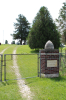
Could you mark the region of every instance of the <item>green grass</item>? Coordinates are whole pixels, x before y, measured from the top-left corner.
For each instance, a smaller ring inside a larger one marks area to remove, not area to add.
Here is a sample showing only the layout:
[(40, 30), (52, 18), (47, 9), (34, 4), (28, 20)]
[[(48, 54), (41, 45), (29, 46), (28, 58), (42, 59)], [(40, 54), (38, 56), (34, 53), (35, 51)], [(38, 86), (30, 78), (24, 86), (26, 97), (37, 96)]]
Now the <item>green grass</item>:
[[(64, 48), (59, 48), (59, 52), (63, 54), (61, 55), (61, 59), (60, 63), (61, 61), (60, 70), (60, 75), (63, 75), (61, 76), (66, 75), (66, 68), (65, 63), (66, 65), (66, 61), (65, 57), (66, 59), (65, 50), (66, 52), (66, 47), (62, 47)], [(62, 50), (61, 51), (61, 49), (62, 49)]]
[[(10, 81), (6, 81), (0, 82), (0, 100), (22, 100), (21, 96), (19, 92), (19, 88), (18, 87), (16, 79), (15, 81), (13, 80), (8, 80)], [(6, 61), (6, 71), (8, 72), (9, 70), (9, 73), (6, 73), (8, 77), (8, 79), (12, 79), (15, 75), (13, 71), (12, 72), (11, 68), (13, 65), (13, 61)], [(13, 53), (13, 51), (16, 46), (17, 45), (12, 45), (3, 53), (5, 54), (9, 54)], [(3, 69), (3, 73), (4, 71), (4, 65), (2, 69)], [(3, 74), (3, 81), (4, 79), (4, 72)], [(7, 59), (8, 59), (8, 58), (7, 57)]]
[(12, 45), (6, 44), (1, 44), (0, 47), (0, 52), (6, 48)]
[(60, 46), (59, 50), (60, 54), (61, 52), (64, 53), (65, 53), (66, 47), (61, 48)]
[(27, 53), (39, 53), (39, 52), (38, 48), (37, 50), (33, 49), (29, 49), (31, 48), (27, 45), (21, 45), (23, 46), (19, 46), (18, 50), (17, 48), (18, 51), (17, 52), (18, 54)]
[[(32, 93), (34, 94), (33, 99), (34, 100), (65, 100), (66, 98), (66, 76), (60, 76), (57, 78), (40, 78), (40, 77), (25, 79), (26, 84), (25, 82), (25, 84), (29, 86)], [(19, 67), (20, 73), (22, 77), (28, 77), (26, 76), (30, 77), (38, 75), (37, 74), (36, 69), (37, 71), (37, 55), (28, 55), (30, 56), (24, 55), (19, 55), (21, 56), (16, 56), (17, 60), (17, 63)], [(2, 81), (4, 82), (0, 82), (0, 99), (3, 100), (24, 100), (24, 98), (21, 98), (19, 91), (18, 84), (17, 86), (17, 81), (15, 80), (10, 80), (6, 82)], [(35, 51), (34, 49), (32, 50), (30, 49), (28, 45), (23, 45), (21, 46), (22, 45), (18, 46), (17, 51), (18, 54), (27, 53), (38, 53), (38, 50)], [(8, 49), (3, 53), (6, 54), (11, 54), (16, 46), (16, 45), (12, 46), (11, 45), (10, 49)], [(16, 78), (14, 72), (10, 72), (6, 74), (8, 79), (12, 79)], [(11, 66), (13, 66), (13, 60), (8, 61), (6, 62), (7, 64), (7, 72), (10, 70), (11, 70)], [(11, 56), (7, 56), (7, 60), (12, 58), (11, 57)]]
[[(17, 54), (20, 54), (25, 53), (23, 54), (27, 53), (28, 53), (28, 54), (28, 55), (20, 55), (17, 57), (17, 61), (20, 71), (21, 74), (23, 78), (30, 77), (32, 77), (37, 76), (38, 70), (37, 72), (37, 67), (38, 55), (36, 54), (29, 55), (29, 54), (30, 53), (32, 52), (35, 53), (35, 50), (31, 50), (28, 45), (25, 46), (24, 44), (22, 47), (21, 45), (18, 49), (17, 47)], [(38, 53), (37, 50), (36, 52)]]
[(19, 100), (17, 99), (21, 100), (21, 95), (20, 97), (19, 90), (17, 84), (17, 82), (15, 81), (10, 81), (6, 82), (0, 82), (0, 100)]
[[(65, 100), (66, 98), (66, 91), (65, 93), (66, 89), (65, 86), (66, 88), (66, 76), (59, 76), (59, 78), (44, 78), (36, 77), (38, 78), (25, 79), (26, 83), (31, 89), (31, 90), (34, 94), (34, 96), (33, 100)], [(30, 64), (28, 59), (27, 60), (26, 62), (26, 57), (25, 56), (20, 60), (20, 59), (17, 61), (19, 66), (20, 72), (23, 78), (24, 76), (25, 78), (25, 72), (24, 71), (26, 70), (26, 75), (27, 74), (27, 70), (31, 64), (32, 65), (34, 64), (32, 64), (33, 62), (33, 57), (30, 61)], [(22, 46), (18, 48), (17, 49), (17, 53), (31, 53), (31, 52), (35, 53), (35, 50), (31, 50), (28, 45), (26, 46)], [(35, 72), (36, 71), (32, 72), (34, 75)], [(34, 67), (36, 67), (36, 65), (32, 66)], [(27, 68), (27, 69), (26, 68), (24, 67), (27, 66)], [(20, 61), (21, 63), (18, 62)], [(28, 57), (29, 57), (28, 55), (27, 59)], [(21, 66), (23, 65), (23, 67)], [(30, 71), (29, 73), (31, 73)], [(22, 63), (23, 61), (23, 64)]]

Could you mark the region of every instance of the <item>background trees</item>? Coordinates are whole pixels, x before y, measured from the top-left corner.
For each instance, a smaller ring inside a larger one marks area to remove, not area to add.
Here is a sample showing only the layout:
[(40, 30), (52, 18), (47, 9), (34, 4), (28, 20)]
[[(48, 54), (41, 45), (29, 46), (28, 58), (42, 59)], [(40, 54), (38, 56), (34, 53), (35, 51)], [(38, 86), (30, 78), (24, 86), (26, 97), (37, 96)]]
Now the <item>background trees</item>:
[(26, 17), (20, 14), (19, 13), (17, 20), (16, 18), (17, 22), (18, 23), (14, 23), (15, 29), (14, 34), (10, 34), (13, 36), (13, 39), (19, 39), (20, 43), (21, 44), (22, 44), (22, 40), (24, 40), (24, 45), (26, 41), (26, 37), (28, 36), (29, 30), (30, 26), (29, 28), (29, 23), (26, 18)]
[(64, 3), (63, 4), (63, 5), (59, 12), (59, 16), (57, 20), (56, 18), (57, 26), (57, 27), (61, 35), (61, 41), (64, 43), (66, 43), (66, 2)]
[(30, 48), (34, 49), (35, 48), (44, 48), (45, 43), (49, 40), (51, 40), (53, 43), (55, 48), (58, 48), (60, 45), (60, 36), (56, 28), (56, 26), (52, 19), (52, 18), (49, 12), (46, 7), (42, 6), (44, 7), (41, 7), (35, 18), (33, 22), (32, 28), (30, 30), (28, 38), (28, 41)]
[(12, 41), (11, 44), (15, 44), (15, 41)]
[(5, 40), (5, 44), (8, 44), (8, 42), (9, 41)]

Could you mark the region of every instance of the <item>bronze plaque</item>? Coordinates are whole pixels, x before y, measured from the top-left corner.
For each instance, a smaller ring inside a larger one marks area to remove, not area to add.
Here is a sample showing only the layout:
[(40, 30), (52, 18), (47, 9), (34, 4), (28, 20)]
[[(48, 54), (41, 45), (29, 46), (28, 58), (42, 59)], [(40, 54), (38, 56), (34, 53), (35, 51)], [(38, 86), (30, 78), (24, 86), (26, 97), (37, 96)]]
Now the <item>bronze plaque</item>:
[(47, 67), (57, 67), (57, 60), (47, 60)]

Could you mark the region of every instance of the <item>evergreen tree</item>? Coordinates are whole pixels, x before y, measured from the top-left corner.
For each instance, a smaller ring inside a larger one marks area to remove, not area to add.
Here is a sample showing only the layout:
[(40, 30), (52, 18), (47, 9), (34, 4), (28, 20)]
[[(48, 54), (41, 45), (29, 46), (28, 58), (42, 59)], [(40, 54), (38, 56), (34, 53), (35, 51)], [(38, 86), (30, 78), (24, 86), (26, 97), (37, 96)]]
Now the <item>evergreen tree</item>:
[(21, 46), (22, 44), (22, 40), (24, 40), (24, 45), (26, 41), (26, 37), (28, 36), (30, 26), (29, 28), (29, 24), (25, 16), (24, 16), (20, 14), (19, 13), (17, 20), (16, 18), (17, 22), (18, 23), (14, 23), (15, 29), (14, 34), (10, 34), (13, 36), (13, 39), (19, 39)]
[(28, 41), (30, 48), (34, 49), (35, 48), (44, 48), (45, 43), (49, 40), (51, 40), (53, 43), (55, 48), (58, 48), (60, 45), (60, 37), (58, 31), (56, 30), (56, 26), (52, 19), (52, 18), (49, 12), (46, 7), (45, 8), (44, 6), (40, 8), (39, 12), (38, 12), (36, 17), (35, 18), (33, 22), (32, 28), (30, 30)]
[(5, 40), (5, 44), (8, 44), (8, 42), (9, 41)]

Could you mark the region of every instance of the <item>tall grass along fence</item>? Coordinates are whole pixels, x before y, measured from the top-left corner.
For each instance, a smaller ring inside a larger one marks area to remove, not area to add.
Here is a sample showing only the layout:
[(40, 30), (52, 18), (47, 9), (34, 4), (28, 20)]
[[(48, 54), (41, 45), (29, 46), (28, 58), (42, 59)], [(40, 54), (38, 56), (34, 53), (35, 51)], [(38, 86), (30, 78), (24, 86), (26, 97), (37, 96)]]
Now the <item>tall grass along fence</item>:
[(61, 47), (59, 55), (59, 71), (60, 75), (66, 75), (66, 51), (65, 49), (63, 54), (62, 49)]
[[(4, 81), (5, 79), (5, 81), (10, 80), (16, 80), (28, 78), (32, 78), (41, 76), (40, 62), (41, 64), (40, 59), (41, 59), (39, 53), (33, 54), (34, 53), (30, 54), (4, 54), (4, 56), (2, 55), (0, 55), (0, 81)], [(61, 76), (66, 75), (66, 53), (61, 53), (60, 51), (59, 56), (59, 73)], [(43, 57), (42, 59), (44, 59)]]

